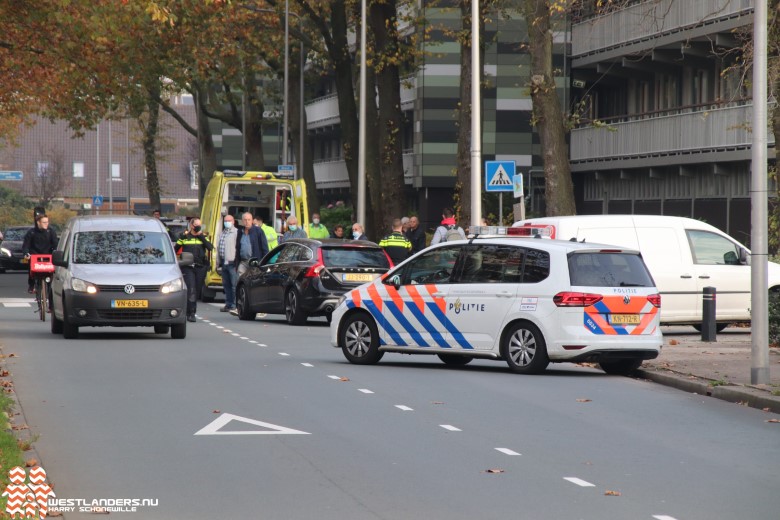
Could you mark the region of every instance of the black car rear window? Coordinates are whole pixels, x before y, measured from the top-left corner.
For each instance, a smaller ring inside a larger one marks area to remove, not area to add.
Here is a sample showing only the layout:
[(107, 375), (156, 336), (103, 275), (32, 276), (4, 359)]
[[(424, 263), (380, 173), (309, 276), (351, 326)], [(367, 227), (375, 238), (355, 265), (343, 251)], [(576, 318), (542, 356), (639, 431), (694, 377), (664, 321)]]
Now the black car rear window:
[(571, 284), (575, 286), (620, 287), (652, 287), (654, 283), (644, 263), (638, 254), (626, 253), (591, 252), (570, 254), (568, 261)]
[(389, 268), (390, 266), (387, 257), (381, 249), (377, 248), (355, 247), (342, 247), (326, 248), (321, 249), (324, 266), (329, 267), (356, 267)]
[(8, 228), (4, 234), (4, 240), (11, 241), (23, 241), (25, 235), (29, 229), (33, 229), (30, 227), (25, 228)]

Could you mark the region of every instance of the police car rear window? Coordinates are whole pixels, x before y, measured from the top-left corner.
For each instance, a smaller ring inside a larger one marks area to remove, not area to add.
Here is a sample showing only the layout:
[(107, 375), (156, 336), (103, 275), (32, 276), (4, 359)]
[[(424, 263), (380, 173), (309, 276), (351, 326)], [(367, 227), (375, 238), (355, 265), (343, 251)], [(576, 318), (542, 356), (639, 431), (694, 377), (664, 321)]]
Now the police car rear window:
[(467, 247), (464, 253), (463, 267), (458, 283), (536, 283), (545, 279), (549, 274), (549, 256), (546, 252), (504, 245), (481, 245)]
[(613, 253), (589, 252), (587, 253), (574, 253), (569, 255), (568, 261), (571, 285), (576, 286), (619, 287), (652, 287), (654, 283), (644, 263), (639, 255), (631, 253)]
[(349, 267), (360, 267), (389, 268), (388, 259), (382, 250), (378, 248), (370, 248), (360, 247), (358, 248), (338, 247), (336, 248), (322, 248), (322, 252), (323, 262), (325, 266), (330, 268)]

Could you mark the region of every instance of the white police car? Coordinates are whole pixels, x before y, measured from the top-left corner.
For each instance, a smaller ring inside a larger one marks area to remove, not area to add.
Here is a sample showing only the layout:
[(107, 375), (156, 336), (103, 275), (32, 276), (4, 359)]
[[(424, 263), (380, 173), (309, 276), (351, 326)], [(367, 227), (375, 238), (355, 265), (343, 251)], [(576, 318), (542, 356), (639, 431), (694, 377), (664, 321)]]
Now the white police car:
[[(512, 371), (520, 373), (542, 373), (550, 362), (597, 362), (609, 374), (628, 374), (640, 366), (643, 360), (657, 358), (663, 342), (659, 327), (660, 296), (638, 251), (594, 244), (492, 235), (478, 235), (470, 240), (444, 243), (430, 247), (402, 263), (381, 278), (348, 292), (333, 313), (331, 328), (331, 345), (341, 348), (348, 361), (357, 364), (376, 364), (386, 352), (438, 355), (446, 364), (463, 365), (478, 357), (506, 361)], [(501, 228), (502, 235), (513, 231)]]

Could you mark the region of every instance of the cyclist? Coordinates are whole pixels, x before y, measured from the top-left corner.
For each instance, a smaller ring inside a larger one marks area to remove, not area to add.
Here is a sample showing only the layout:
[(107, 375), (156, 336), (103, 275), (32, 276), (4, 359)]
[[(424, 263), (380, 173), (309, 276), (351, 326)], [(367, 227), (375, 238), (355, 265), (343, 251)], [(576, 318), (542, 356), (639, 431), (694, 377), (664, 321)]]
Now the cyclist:
[[(31, 254), (50, 254), (56, 249), (58, 242), (57, 234), (53, 230), (49, 228), (49, 217), (45, 214), (38, 214), (35, 218), (35, 226), (26, 233), (23, 241), (22, 252), (25, 258), (29, 258)], [(35, 280), (30, 272), (28, 279), (28, 293), (35, 294)]]

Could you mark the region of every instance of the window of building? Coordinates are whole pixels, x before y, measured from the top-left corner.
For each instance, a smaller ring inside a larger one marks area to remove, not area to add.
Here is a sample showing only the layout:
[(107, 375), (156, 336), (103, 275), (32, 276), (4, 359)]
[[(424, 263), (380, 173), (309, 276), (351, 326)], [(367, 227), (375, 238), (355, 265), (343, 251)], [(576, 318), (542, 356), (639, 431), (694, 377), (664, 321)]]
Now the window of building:
[(49, 162), (37, 162), (36, 172), (38, 177), (42, 177), (47, 175), (49, 168), (50, 167)]
[(83, 178), (84, 176), (84, 168), (85, 166), (83, 162), (74, 162), (73, 165), (73, 177), (76, 178)]
[(112, 180), (121, 180), (120, 175), (121, 171), (119, 163), (112, 163), (111, 168), (111, 174)]

